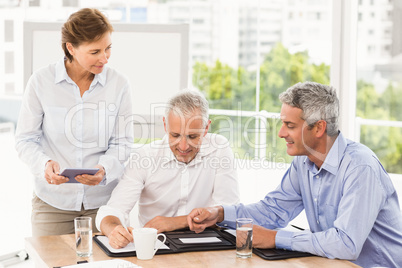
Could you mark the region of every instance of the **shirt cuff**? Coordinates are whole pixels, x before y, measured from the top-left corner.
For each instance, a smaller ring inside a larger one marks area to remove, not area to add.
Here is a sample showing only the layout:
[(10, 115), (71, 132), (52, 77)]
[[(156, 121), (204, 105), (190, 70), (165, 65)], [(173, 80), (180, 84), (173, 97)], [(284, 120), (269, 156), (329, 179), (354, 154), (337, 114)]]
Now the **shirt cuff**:
[[(40, 167), (41, 167), (37, 172), (39, 173), (35, 174), (36, 175), (41, 178), (45, 178), (45, 171), (47, 162), (51, 160), (52, 159), (47, 156), (43, 156), (40, 162), (41, 162)], [(62, 171), (61, 169), (60, 172)]]
[(276, 248), (281, 249), (292, 250), (291, 244), (293, 235), (293, 232), (286, 231), (282, 230), (278, 230), (276, 235), (275, 238), (275, 240)]
[(104, 156), (101, 156), (98, 162), (98, 165), (102, 165), (105, 170), (105, 175), (104, 180), (106, 185), (115, 180), (120, 178), (123, 174), (124, 169), (123, 164), (114, 159), (114, 157), (106, 155), (102, 155)]
[(231, 228), (235, 229), (236, 225), (236, 211), (235, 206), (223, 205), (222, 206), (224, 210), (224, 220), (217, 225), (221, 227)]
[(100, 184), (101, 185), (105, 185), (110, 182), (107, 180), (108, 176), (109, 175), (111, 171), (111, 167), (108, 165), (107, 161), (103, 161), (101, 159), (98, 163), (98, 165), (100, 165), (104, 168), (105, 172), (104, 178), (102, 180)]
[(97, 185), (101, 186), (105, 186), (106, 184), (106, 176), (104, 176), (104, 177), (100, 183)]

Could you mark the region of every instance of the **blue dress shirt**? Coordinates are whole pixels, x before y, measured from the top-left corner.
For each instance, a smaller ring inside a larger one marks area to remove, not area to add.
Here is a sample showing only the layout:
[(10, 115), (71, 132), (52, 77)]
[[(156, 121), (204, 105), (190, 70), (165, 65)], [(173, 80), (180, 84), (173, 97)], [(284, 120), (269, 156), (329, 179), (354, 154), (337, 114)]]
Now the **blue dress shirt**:
[(402, 217), (396, 192), (388, 175), (375, 155), (370, 149), (363, 145), (346, 139), (340, 133), (319, 170), (306, 156), (296, 156), (276, 190), (267, 194), (264, 199), (257, 203), (248, 205), (224, 206), (225, 220), (220, 224), (234, 228), (236, 218), (246, 217), (253, 218), (256, 224), (271, 229), (284, 227), (305, 208), (306, 214), (310, 229), (302, 232), (278, 231), (275, 239), (276, 247), (286, 249), (306, 252), (325, 257), (351, 260), (358, 265), (365, 267), (383, 266), (388, 267), (402, 267)]

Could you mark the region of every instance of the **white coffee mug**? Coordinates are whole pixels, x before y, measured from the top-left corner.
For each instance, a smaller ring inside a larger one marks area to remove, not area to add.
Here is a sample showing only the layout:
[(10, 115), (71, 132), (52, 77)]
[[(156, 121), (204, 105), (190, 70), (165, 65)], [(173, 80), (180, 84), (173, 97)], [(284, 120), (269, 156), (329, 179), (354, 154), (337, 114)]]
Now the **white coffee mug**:
[[(135, 228), (134, 230), (133, 228), (134, 243), (136, 251), (137, 258), (141, 260), (147, 260), (152, 259), (154, 255), (161, 245), (165, 243), (166, 239), (165, 235), (161, 233), (157, 235), (157, 230), (153, 228)], [(160, 242), (159, 245), (156, 249), (156, 243), (159, 236), (163, 236), (163, 240), (161, 244)]]

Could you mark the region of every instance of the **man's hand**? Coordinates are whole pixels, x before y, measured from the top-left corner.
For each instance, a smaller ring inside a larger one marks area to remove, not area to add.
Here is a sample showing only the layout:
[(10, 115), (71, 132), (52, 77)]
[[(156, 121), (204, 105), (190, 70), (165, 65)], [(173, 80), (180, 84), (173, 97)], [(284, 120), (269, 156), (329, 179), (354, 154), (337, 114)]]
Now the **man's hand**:
[(208, 227), (213, 225), (224, 220), (224, 212), (223, 207), (219, 206), (216, 207), (200, 208), (193, 209), (187, 217), (187, 220), (190, 230), (194, 231), (197, 233), (199, 233), (203, 231)]
[(58, 175), (60, 174), (60, 167), (57, 161), (50, 160), (46, 163), (45, 168), (45, 177), (46, 181), (50, 184), (59, 185), (68, 181), (70, 180), (66, 177)]
[(257, 225), (253, 225), (253, 241), (252, 243), (254, 248), (275, 248), (275, 238), (277, 231), (270, 230), (263, 227)]
[(158, 233), (172, 231), (174, 230), (188, 227), (187, 222), (187, 216), (170, 217), (156, 216), (144, 225), (144, 227), (150, 228), (154, 228), (158, 230)]
[(75, 179), (79, 182), (83, 184), (92, 186), (97, 185), (102, 181), (105, 175), (105, 170), (102, 165), (97, 165), (94, 167), (99, 169), (99, 171), (94, 175), (92, 175), (84, 174), (76, 176)]
[(103, 234), (106, 235), (109, 239), (109, 243), (113, 248), (117, 249), (122, 248), (126, 246), (131, 242), (133, 242), (132, 227), (128, 227), (128, 230), (124, 228), (120, 221), (117, 217), (113, 216), (107, 216), (102, 220), (100, 228)]
[(123, 248), (129, 244), (131, 242), (133, 242), (133, 237), (132, 232), (133, 228), (129, 226), (127, 231), (122, 225), (117, 225), (110, 233), (108, 237), (109, 239), (109, 243), (112, 247), (116, 249)]

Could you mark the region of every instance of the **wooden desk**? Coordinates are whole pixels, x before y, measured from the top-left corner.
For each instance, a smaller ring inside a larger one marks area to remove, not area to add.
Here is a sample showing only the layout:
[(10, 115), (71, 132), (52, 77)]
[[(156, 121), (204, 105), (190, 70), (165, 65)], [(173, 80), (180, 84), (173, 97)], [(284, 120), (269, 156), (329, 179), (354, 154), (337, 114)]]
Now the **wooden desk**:
[[(255, 255), (249, 259), (240, 259), (235, 257), (235, 250), (222, 250), (218, 251), (214, 251), (194, 252), (173, 254), (157, 255), (151, 260), (143, 261), (139, 260), (135, 257), (121, 258), (146, 268), (161, 267), (186, 267), (184, 268), (193, 267), (259, 267), (265, 266), (274, 267), (327, 267), (325, 268), (360, 267), (350, 262), (343, 260), (331, 260), (326, 258), (316, 257), (309, 257), (272, 261), (266, 261)], [(26, 248), (31, 258), (33, 258), (37, 267), (50, 267), (71, 265), (75, 264), (79, 261), (88, 260), (89, 262), (112, 259), (105, 254), (94, 242), (93, 247), (93, 256), (85, 258), (76, 256), (74, 235), (62, 235), (60, 236), (45, 236), (25, 239)]]

